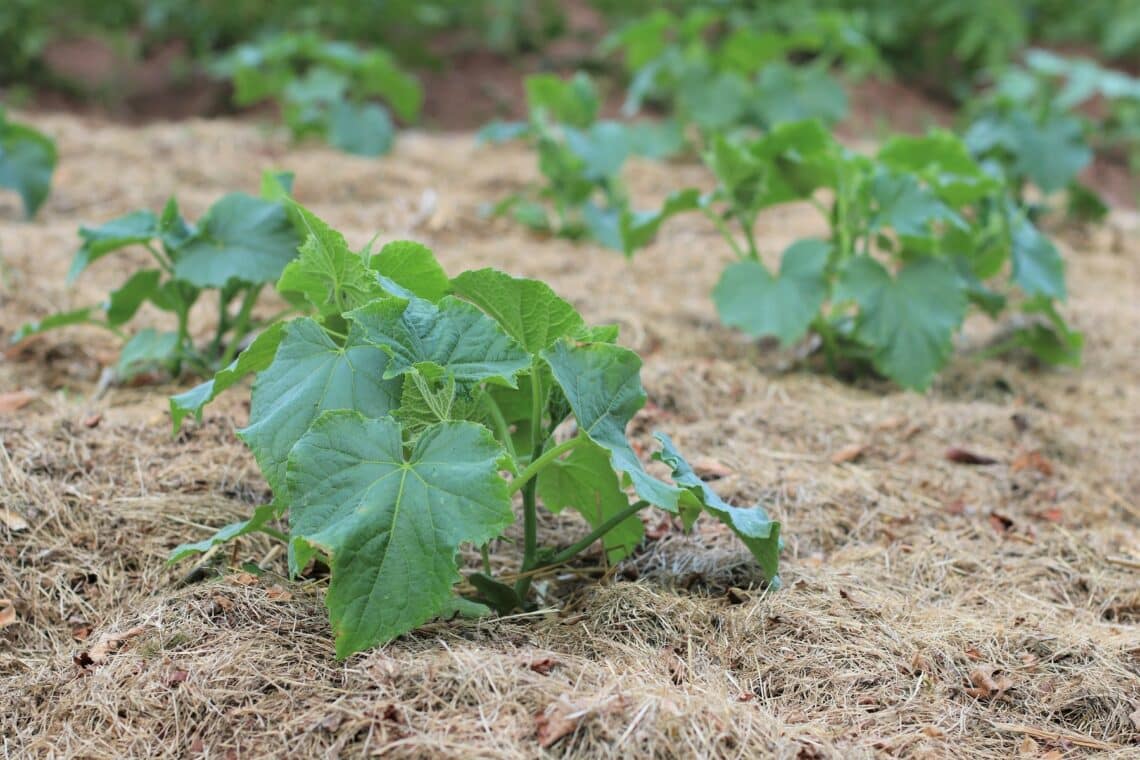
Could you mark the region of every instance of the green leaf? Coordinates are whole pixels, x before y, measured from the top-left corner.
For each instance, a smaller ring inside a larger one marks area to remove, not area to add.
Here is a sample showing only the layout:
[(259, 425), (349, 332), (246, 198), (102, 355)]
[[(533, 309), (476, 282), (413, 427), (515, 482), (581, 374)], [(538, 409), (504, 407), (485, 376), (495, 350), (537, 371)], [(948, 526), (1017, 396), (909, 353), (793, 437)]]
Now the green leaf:
[(416, 365), (404, 374), (400, 405), (392, 414), (403, 426), (406, 434), (415, 438), (427, 428), (439, 422), (454, 421), (481, 421), (481, 409), (475, 396), (458, 387), (454, 375), (439, 365), (429, 362), (424, 362)]
[(1044, 192), (1049, 193), (1065, 188), (1092, 159), (1092, 152), (1087, 143), (1080, 120), (1070, 116), (1055, 116), (1039, 124), (1027, 110), (1017, 109), (1008, 114), (988, 114), (975, 121), (963, 136), (967, 144), (976, 155), (1007, 156), (1015, 178), (1025, 177)]
[(112, 326), (119, 326), (130, 320), (146, 300), (152, 296), (158, 287), (162, 274), (159, 270), (141, 270), (136, 272), (119, 288), (111, 293), (108, 299), (103, 305), (108, 324)]
[(591, 202), (586, 202), (580, 209), (583, 224), (590, 237), (607, 248), (618, 251), (622, 250), (621, 229), (622, 209), (618, 207), (603, 207)]
[(538, 74), (527, 77), (525, 81), (528, 105), (532, 113), (539, 112), (555, 122), (578, 128), (585, 128), (596, 121), (600, 105), (598, 94), (592, 82), (588, 76), (580, 72), (567, 82), (553, 74)]
[(725, 502), (698, 477), (667, 435), (658, 432), (655, 436), (661, 443), (664, 450), (654, 455), (656, 459), (671, 467), (674, 482), (687, 489), (700, 503), (704, 510), (715, 517), (730, 528), (748, 548), (760, 565), (768, 581), (777, 588), (781, 583), (778, 575), (779, 555), (783, 545), (780, 536), (780, 523), (771, 520), (766, 511), (758, 505), (750, 508), (733, 507)]
[(388, 243), (372, 258), (370, 265), (373, 270), (411, 292), (416, 296), (436, 303), (450, 291), (450, 280), (430, 249), (419, 242), (403, 240)]
[(1038, 230), (1036, 226), (1017, 210), (1011, 207), (1006, 212), (1010, 214), (1011, 240), (1012, 280), (1029, 296), (1040, 295), (1061, 300), (1066, 299), (1065, 270), (1064, 261), (1052, 241)]
[[(538, 495), (549, 510), (556, 513), (568, 507), (580, 513), (594, 529), (630, 506), (629, 499), (622, 490), (606, 450), (590, 443), (572, 450), (568, 456), (553, 461), (539, 473), (537, 485)], [(631, 554), (644, 537), (644, 525), (636, 514), (623, 521), (603, 536), (603, 544), (609, 562), (617, 562)]]
[(677, 97), (677, 109), (683, 118), (697, 125), (702, 131), (714, 133), (721, 132), (740, 125), (744, 120), (749, 103), (755, 95), (754, 89), (747, 79), (734, 72), (721, 72), (716, 74), (690, 69), (682, 78), (678, 86)]
[(472, 573), (467, 576), (467, 579), (477, 591), (480, 598), (499, 613), (504, 615), (523, 607), (524, 603), (512, 586), (499, 582), (488, 576), (481, 573)]
[(613, 468), (625, 472), (630, 478), (640, 496), (655, 505), (674, 513), (678, 512), (681, 491), (650, 476), (645, 470), (626, 438), (625, 429), (635, 413), (644, 405), (646, 398), (640, 379), (641, 360), (636, 353), (618, 346), (600, 343), (576, 346), (563, 339), (541, 353), (573, 410), (579, 429), (595, 443), (608, 451)]
[(383, 97), (398, 117), (406, 122), (415, 121), (419, 116), (424, 96), (423, 90), (416, 78), (400, 69), (393, 58), (384, 50), (374, 49), (369, 51), (362, 57), (360, 66), (356, 67), (357, 80), (363, 93)]
[(704, 201), (698, 189), (689, 188), (671, 193), (666, 199), (661, 209), (650, 212), (623, 212), (620, 222), (621, 247), (626, 256), (631, 256), (637, 250), (649, 244), (655, 236), (664, 222), (677, 214), (701, 208)]
[(1022, 310), (1027, 314), (1044, 316), (1045, 324), (1037, 323), (1018, 331), (1014, 337), (1015, 343), (1030, 351), (1045, 363), (1052, 365), (1066, 365), (1076, 367), (1080, 365), (1084, 341), (1083, 336), (1080, 332), (1072, 330), (1056, 310), (1055, 304), (1049, 298), (1040, 296), (1023, 303)]
[(558, 338), (576, 334), (585, 326), (582, 318), (570, 304), (561, 298), (546, 284), (537, 280), (513, 277), (495, 269), (487, 268), (465, 272), (450, 282), (457, 295), (474, 304), (496, 320), (506, 333), (516, 340), (529, 353), (533, 354), (551, 346)]
[(57, 153), (54, 141), (30, 127), (6, 121), (3, 112), (0, 110), (0, 186), (15, 190), (21, 197), (26, 216), (30, 218), (34, 216), (48, 196), (53, 172), (57, 162)]
[(632, 141), (629, 131), (625, 125), (610, 121), (604, 121), (591, 124), (587, 129), (563, 128), (563, 134), (567, 148), (576, 156), (582, 160), (584, 176), (592, 182), (599, 182), (609, 180), (619, 175), (622, 167), (632, 151)]
[(906, 264), (895, 278), (878, 262), (865, 255), (852, 260), (841, 273), (835, 301), (854, 300), (860, 307), (854, 336), (873, 350), (873, 364), (877, 370), (904, 387), (919, 390), (927, 388), (934, 375), (946, 362), (952, 351), (952, 337), (963, 321), (968, 303), (962, 282), (950, 264), (940, 259), (925, 258)]
[(394, 298), (375, 301), (346, 314), (363, 340), (381, 348), (392, 357), (383, 375), (384, 379), (395, 378), (423, 362), (431, 362), (447, 369), (461, 385), (490, 380), (514, 387), (516, 375), (531, 366), (530, 355), (493, 320), (472, 304), (447, 296), (437, 304), (417, 298), (410, 301)]
[(903, 174), (878, 173), (871, 181), (871, 195), (877, 207), (871, 219), (871, 229), (875, 231), (890, 227), (900, 235), (926, 239), (932, 235), (934, 222), (944, 222), (962, 228), (967, 227), (965, 221), (944, 203), (929, 189), (921, 185), (914, 177)]
[(843, 119), (848, 111), (847, 97), (841, 85), (824, 69), (818, 66), (795, 66), (779, 61), (770, 64), (761, 70), (756, 82), (756, 89), (751, 95), (755, 104), (755, 109), (762, 123), (769, 127), (783, 123), (809, 119), (818, 119), (827, 124), (833, 124)]
[(530, 131), (530, 123), (523, 121), (507, 122), (499, 121), (493, 121), (480, 129), (476, 134), (476, 139), (478, 143), (501, 144), (520, 139), (528, 135)]
[(825, 273), (831, 249), (830, 245), (820, 240), (805, 239), (792, 244), (784, 251), (779, 276), (774, 278), (758, 260), (743, 260), (730, 265), (723, 273), (713, 293), (713, 298), (722, 322), (729, 326), (736, 327), (755, 337), (774, 335), (786, 346), (796, 342), (806, 333), (828, 294), (828, 285)]
[(276, 287), (279, 292), (295, 292), (303, 295), (322, 317), (343, 312), (355, 308), (383, 295), (381, 287), (361, 256), (350, 250), (343, 236), (302, 206), (294, 203), (291, 207), (309, 236), (299, 248), (299, 256), (284, 267)]
[(276, 171), (268, 170), (263, 172), (260, 187), (260, 195), (262, 199), (274, 202), (284, 202), (291, 199), (295, 178), (295, 173), (287, 171)]
[(372, 103), (358, 104), (346, 101), (339, 101), (331, 107), (328, 138), (331, 145), (350, 154), (366, 156), (377, 156), (385, 154), (391, 150), (395, 136), (395, 127), (387, 110), (378, 104)]
[(31, 336), (57, 328), (91, 322), (92, 308), (89, 307), (53, 314), (36, 321), (26, 323), (12, 335), (9, 342), (15, 344)]
[(241, 536), (257, 532), (276, 515), (276, 507), (272, 503), (256, 507), (253, 514), (249, 519), (232, 523), (221, 528), (215, 534), (204, 540), (179, 545), (172, 550), (167, 560), (168, 565), (179, 562), (191, 556), (207, 552), (215, 546), (225, 543)]
[(500, 535), (514, 519), (506, 481), (498, 474), (505, 454), (486, 428), (470, 422), (442, 423), (425, 431), (405, 457), (401, 426), (390, 418), (366, 419), (356, 412), (344, 411), (324, 414), (296, 444), (288, 463), (291, 533), (322, 549), (330, 558), (331, 577), (326, 600), (336, 639), (336, 655), (341, 658), (410, 631), (444, 610), (453, 596), (453, 585), (460, 579), (455, 558), (461, 543), (482, 544)]
[(337, 345), (313, 319), (303, 318), (287, 323), (273, 362), (258, 375), (253, 387), (249, 425), (238, 433), (249, 446), (269, 484), (280, 500), (283, 494), (285, 464), (290, 450), (322, 411), (333, 409), (352, 409), (372, 417), (384, 416), (397, 406), (400, 396), (400, 380), (383, 379), (390, 360), (386, 353), (365, 340), (359, 327), (351, 324), (345, 346)]
[(924, 136), (899, 135), (891, 137), (883, 146), (877, 157), (882, 164), (895, 171), (920, 177), (931, 185), (942, 199), (955, 208), (977, 201), (1000, 190), (1002, 184), (986, 173), (971, 155), (968, 147), (959, 136), (944, 130), (935, 130)]
[(67, 284), (73, 283), (81, 272), (94, 262), (107, 254), (131, 245), (148, 242), (159, 234), (159, 220), (152, 211), (136, 211), (109, 221), (97, 228), (81, 227), (78, 232), (84, 243), (76, 254), (67, 276)]
[(159, 332), (151, 328), (146, 328), (133, 336), (122, 348), (116, 370), (120, 378), (128, 378), (152, 366), (165, 364), (174, 358), (179, 349), (179, 338), (176, 332)]
[(285, 334), (286, 322), (277, 322), (266, 328), (254, 340), (235, 360), (215, 374), (213, 378), (170, 398), (170, 408), (174, 433), (178, 432), (185, 417), (192, 414), (201, 422), (203, 407), (250, 373), (260, 372), (269, 367)]
[(282, 203), (266, 201), (243, 193), (231, 193), (213, 205), (200, 221), (197, 233), (179, 250), (174, 263), (175, 276), (198, 287), (221, 287), (233, 280), (254, 284), (276, 281), (285, 267), (296, 256), (299, 242)]

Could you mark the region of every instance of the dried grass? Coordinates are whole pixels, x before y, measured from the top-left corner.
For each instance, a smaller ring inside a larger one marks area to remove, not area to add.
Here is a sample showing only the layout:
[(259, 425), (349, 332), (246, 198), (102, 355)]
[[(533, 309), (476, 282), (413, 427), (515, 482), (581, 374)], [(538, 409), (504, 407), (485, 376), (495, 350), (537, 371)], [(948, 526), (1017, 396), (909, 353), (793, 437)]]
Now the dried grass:
[[(292, 583), (268, 540), (248, 538), (216, 555), (203, 582), (179, 588), (188, 567), (165, 567), (169, 548), (243, 515), (265, 495), (264, 483), (232, 432), (247, 413), (236, 393), (175, 439), (168, 434), (164, 387), (90, 393), (115, 344), (96, 332), (77, 330), (44, 336), (0, 364), (0, 392), (30, 389), (38, 396), (23, 408), (0, 413), (0, 520), (0, 597), (11, 600), (16, 621), (0, 628), (0, 732), (5, 757), (538, 757), (879, 757), (1136, 756), (1140, 739), (1140, 472), (1134, 456), (1140, 441), (1140, 246), (1086, 246), (1071, 252), (1071, 318), (1088, 336), (1087, 365), (1079, 372), (1035, 372), (1014, 363), (958, 358), (927, 396), (904, 394), (874, 380), (852, 385), (783, 366), (787, 358), (718, 327), (707, 296), (725, 257), (712, 232), (692, 218), (669, 225), (656, 246), (629, 265), (608, 251), (533, 238), (509, 225), (480, 219), (477, 207), (533, 175), (532, 158), (518, 148), (476, 150), (468, 137), (408, 136), (388, 160), (358, 160), (313, 147), (293, 149), (249, 126), (197, 122), (132, 130), (58, 117), (37, 120), (60, 140), (63, 157), (55, 192), (39, 222), (18, 224), (15, 198), (0, 194), (3, 331), (54, 309), (97, 300), (122, 274), (108, 260), (74, 293), (62, 287), (77, 227), (177, 193), (192, 215), (233, 187), (254, 188), (259, 170), (277, 164), (297, 171), (299, 197), (361, 244), (379, 229), (385, 238), (412, 235), (434, 245), (451, 271), (487, 264), (547, 279), (594, 321), (618, 321), (626, 343), (646, 354), (644, 379), (653, 403), (635, 421), (638, 439), (659, 428), (729, 472), (713, 486), (739, 503), (763, 500), (788, 528), (783, 591), (763, 593), (755, 566), (730, 536), (711, 524), (687, 536), (660, 524), (644, 552), (591, 584), (570, 573), (542, 579), (546, 611), (504, 620), (434, 623), (384, 648), (339, 663), (334, 659), (318, 582)], [(697, 167), (638, 165), (631, 176), (636, 197), (655, 198), (703, 176)], [(810, 211), (793, 209), (766, 215), (758, 232), (771, 254), (799, 235), (817, 231)], [(951, 446), (994, 457), (996, 465), (971, 468), (943, 457)], [(542, 525), (550, 541), (581, 528), (569, 517)], [(271, 572), (254, 582), (236, 571), (244, 560), (263, 563)], [(992, 326), (972, 323), (969, 340), (983, 339)], [(514, 552), (504, 544), (493, 559), (505, 565)]]

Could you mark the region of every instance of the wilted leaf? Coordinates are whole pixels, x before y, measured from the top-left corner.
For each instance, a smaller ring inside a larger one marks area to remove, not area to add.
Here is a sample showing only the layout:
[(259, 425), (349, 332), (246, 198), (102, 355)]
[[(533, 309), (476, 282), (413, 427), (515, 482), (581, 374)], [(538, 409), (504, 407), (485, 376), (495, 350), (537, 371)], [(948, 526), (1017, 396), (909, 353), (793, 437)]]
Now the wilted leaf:
[(28, 405), (39, 396), (36, 392), (28, 390), (21, 390), (9, 392), (0, 393), (0, 413), (14, 412)]
[(998, 463), (998, 459), (988, 456), (979, 454), (963, 448), (952, 447), (946, 450), (943, 457), (948, 461), (960, 464), (971, 465), (990, 465)]

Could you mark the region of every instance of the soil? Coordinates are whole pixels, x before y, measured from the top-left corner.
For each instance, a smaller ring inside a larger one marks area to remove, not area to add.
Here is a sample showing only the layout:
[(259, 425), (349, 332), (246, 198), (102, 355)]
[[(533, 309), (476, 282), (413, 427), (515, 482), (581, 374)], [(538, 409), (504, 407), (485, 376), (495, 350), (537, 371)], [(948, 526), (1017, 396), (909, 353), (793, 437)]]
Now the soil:
[[(484, 265), (545, 279), (591, 321), (621, 324), (622, 342), (643, 354), (648, 403), (632, 433), (648, 455), (651, 431), (662, 430), (723, 475), (711, 485), (733, 504), (764, 503), (786, 530), (782, 590), (765, 591), (759, 570), (730, 534), (706, 521), (691, 534), (650, 515), (652, 540), (616, 569), (595, 552), (579, 567), (541, 579), (539, 612), (502, 619), (436, 622), (374, 651), (336, 662), (318, 580), (290, 581), (280, 549), (264, 538), (244, 538), (206, 562), (198, 582), (183, 583), (195, 565), (166, 566), (169, 549), (244, 516), (269, 494), (252, 458), (233, 434), (248, 418), (245, 385), (229, 393), (179, 435), (171, 436), (166, 396), (185, 385), (96, 390), (102, 369), (116, 360), (115, 340), (82, 327), (45, 335), (8, 351), (0, 365), (0, 724), (6, 754), (16, 757), (540, 757), (1135, 757), (1140, 747), (1140, 386), (1140, 221), (1121, 210), (1096, 230), (1061, 230), (1072, 294), (1063, 312), (1087, 337), (1084, 367), (1042, 372), (1018, 361), (972, 358), (964, 349), (983, 344), (998, 328), (983, 317), (969, 322), (962, 349), (928, 394), (904, 393), (881, 381), (840, 382), (720, 326), (708, 295), (730, 254), (703, 219), (684, 216), (666, 226), (655, 244), (632, 261), (594, 246), (540, 238), (480, 210), (535, 177), (534, 158), (522, 146), (478, 147), (470, 135), (403, 134), (393, 155), (377, 160), (349, 157), (245, 123), (200, 120), (132, 127), (68, 115), (21, 114), (58, 140), (62, 157), (51, 197), (36, 222), (22, 222), (16, 196), (0, 193), (0, 340), (26, 320), (101, 299), (144, 254), (100, 260), (73, 290), (63, 285), (79, 226), (178, 197), (192, 219), (226, 191), (256, 188), (262, 168), (295, 170), (297, 197), (357, 243), (411, 236), (432, 246), (451, 273)], [(678, 187), (707, 182), (697, 165), (636, 163), (628, 172), (632, 195), (647, 207)], [(755, 232), (773, 260), (788, 242), (823, 230), (811, 207), (765, 213)], [(546, 541), (568, 545), (584, 526), (568, 516), (542, 519)], [(496, 566), (517, 562), (517, 547), (504, 540), (493, 547)], [(992, 458), (992, 465), (964, 465), (953, 448)], [(161, 315), (146, 311), (139, 324), (162, 324)], [(206, 335), (212, 309), (196, 314)]]

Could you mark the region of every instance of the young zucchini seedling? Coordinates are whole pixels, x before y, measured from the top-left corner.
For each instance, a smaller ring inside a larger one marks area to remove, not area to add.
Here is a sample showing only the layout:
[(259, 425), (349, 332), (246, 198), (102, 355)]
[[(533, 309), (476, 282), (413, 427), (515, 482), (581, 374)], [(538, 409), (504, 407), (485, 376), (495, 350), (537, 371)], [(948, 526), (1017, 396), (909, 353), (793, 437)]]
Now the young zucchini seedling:
[[(587, 326), (573, 307), (540, 281), (516, 278), (492, 269), (471, 270), (449, 280), (430, 250), (412, 241), (391, 243), (375, 254), (351, 252), (344, 237), (299, 205), (291, 208), (310, 232), (298, 259), (285, 268), (277, 286), (282, 293), (307, 299), (312, 315), (273, 325), (216, 378), (171, 400), (175, 426), (245, 374), (255, 371), (249, 424), (238, 433), (252, 451), (273, 492), (273, 502), (207, 540), (175, 549), (172, 562), (248, 532), (262, 531), (287, 541), (291, 573), (300, 573), (312, 559), (321, 558), (332, 570), (326, 599), (340, 657), (388, 641), (437, 616), (527, 608), (532, 577), (541, 570), (566, 563), (600, 540), (611, 562), (629, 555), (643, 538), (640, 510), (653, 506), (679, 516), (687, 528), (704, 511), (728, 525), (752, 552), (769, 582), (777, 583), (780, 528), (760, 507), (738, 508), (725, 503), (697, 477), (667, 436), (657, 435), (662, 449), (654, 456), (672, 471), (672, 483), (647, 473), (626, 436), (626, 425), (646, 401), (637, 354), (615, 344), (616, 328)], [(540, 546), (537, 532), (539, 504), (554, 512), (570, 508), (582, 513), (591, 530), (570, 545)], [(517, 573), (493, 578), (488, 549), (516, 519), (512, 504), (520, 496), (523, 526), (521, 563)], [(456, 556), (464, 543), (482, 550), (483, 569), (465, 573)], [(287, 531), (272, 526), (287, 519)]]

